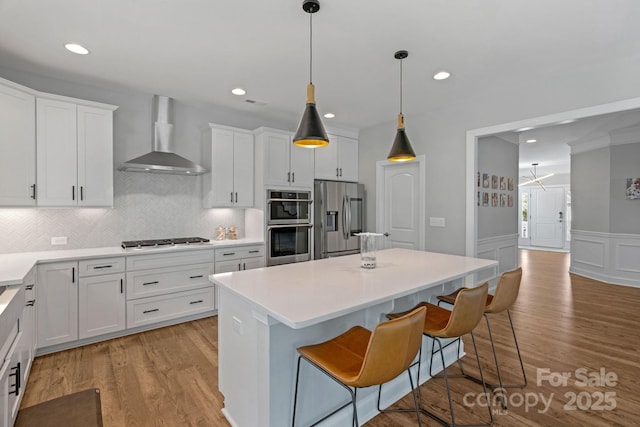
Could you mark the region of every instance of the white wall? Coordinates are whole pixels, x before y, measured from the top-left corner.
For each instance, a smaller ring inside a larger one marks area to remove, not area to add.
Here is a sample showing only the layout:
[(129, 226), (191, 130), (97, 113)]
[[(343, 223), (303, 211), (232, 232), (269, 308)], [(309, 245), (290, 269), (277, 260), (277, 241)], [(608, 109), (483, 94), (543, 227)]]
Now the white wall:
[[(0, 253), (110, 246), (117, 246), (124, 240), (169, 238), (191, 236), (212, 238), (216, 225), (235, 225), (239, 227), (239, 237), (245, 236), (245, 228), (249, 227), (249, 234), (255, 231), (251, 224), (245, 224), (245, 211), (241, 209), (202, 209), (201, 184), (203, 176), (193, 177), (174, 175), (148, 174), (116, 171), (117, 167), (125, 161), (151, 151), (151, 106), (152, 94), (139, 93), (121, 88), (99, 88), (8, 69), (0, 68), (0, 77), (40, 91), (117, 105), (114, 115), (114, 187), (115, 197), (113, 209), (32, 208), (28, 209), (0, 208)], [(293, 117), (291, 123), (265, 122), (256, 116), (207, 106), (188, 105), (174, 100), (175, 152), (199, 163), (201, 159), (201, 131), (210, 122), (250, 129), (265, 126), (284, 128), (297, 122)], [(67, 246), (51, 246), (50, 239), (55, 236), (67, 236)], [(250, 222), (261, 216), (249, 215)]]
[[(425, 154), (427, 159), (426, 182), (427, 218), (431, 216), (445, 216), (447, 226), (443, 228), (434, 228), (426, 224), (426, 249), (459, 254), (465, 254), (465, 196), (466, 180), (476, 178), (466, 176), (465, 150), (466, 131), (593, 106), (640, 96), (640, 81), (637, 77), (637, 71), (640, 67), (640, 55), (622, 57), (616, 64), (601, 64), (594, 62), (593, 67), (584, 69), (558, 68), (553, 75), (548, 75), (544, 85), (534, 84), (522, 80), (516, 75), (504, 80), (501, 91), (487, 92), (481, 84), (482, 76), (478, 76), (477, 91), (468, 94), (465, 105), (442, 104), (437, 110), (418, 112), (404, 111), (407, 133), (417, 154)], [(389, 106), (389, 122), (360, 130), (360, 180), (369, 189), (370, 199), (367, 205), (367, 227), (372, 228), (375, 223), (375, 203), (371, 203), (375, 192), (375, 161), (385, 159), (395, 133), (394, 108)], [(411, 93), (411, 88), (404, 87), (408, 97), (429, 97), (428, 93)], [(455, 90), (455, 72), (451, 81), (443, 82), (451, 92)]]

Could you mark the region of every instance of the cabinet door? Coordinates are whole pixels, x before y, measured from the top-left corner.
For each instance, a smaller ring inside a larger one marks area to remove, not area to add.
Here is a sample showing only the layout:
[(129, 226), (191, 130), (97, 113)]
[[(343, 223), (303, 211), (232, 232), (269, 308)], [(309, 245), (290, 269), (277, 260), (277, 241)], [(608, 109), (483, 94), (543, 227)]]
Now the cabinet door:
[(253, 134), (249, 133), (235, 132), (234, 136), (233, 163), (234, 170), (233, 174), (234, 196), (234, 203), (235, 207), (253, 207), (254, 203), (254, 149)]
[(79, 338), (81, 339), (123, 330), (126, 325), (125, 317), (126, 307), (126, 302), (124, 286), (124, 274), (111, 274), (81, 278), (79, 282), (78, 297), (78, 322)]
[(79, 192), (77, 196), (79, 206), (113, 206), (113, 115), (113, 111), (80, 105), (77, 108), (77, 125), (78, 179)]
[(220, 273), (233, 272), (241, 270), (242, 266), (242, 259), (234, 259), (236, 260), (231, 260), (219, 261), (215, 262), (214, 274)]
[[(314, 149), (299, 147), (291, 144), (290, 149), (290, 159), (291, 181), (292, 186), (312, 188), (314, 181), (314, 152), (318, 149)], [(319, 149), (324, 149), (325, 147)]]
[(0, 150), (1, 154), (0, 159), (0, 206), (35, 206), (35, 169), (36, 165), (35, 112), (35, 96), (11, 87), (0, 84)]
[(339, 180), (346, 181), (358, 182), (358, 141), (359, 140), (340, 136), (338, 139)]
[(222, 129), (212, 128), (211, 151), (211, 175), (206, 175), (210, 180), (206, 187), (208, 191), (205, 192), (204, 199), (204, 203), (205, 207), (232, 207), (235, 199), (234, 196), (233, 178), (234, 164), (233, 160), (234, 132), (230, 130)]
[(77, 186), (77, 120), (75, 104), (56, 100), (43, 99), (39, 98), (37, 102), (37, 201), (39, 206), (77, 206), (78, 191)]
[(265, 133), (263, 136), (265, 162), (265, 184), (273, 186), (289, 186), (291, 178), (289, 165), (290, 157), (290, 151), (291, 139), (288, 135), (272, 133)]
[(247, 270), (264, 267), (266, 265), (264, 257), (257, 257), (255, 258), (247, 258), (242, 260), (242, 264), (243, 270)]
[(9, 394), (8, 395), (10, 378), (9, 376), (11, 372), (10, 367), (11, 359), (0, 359), (0, 427), (9, 427), (9, 413), (10, 413), (8, 400)]
[(42, 348), (78, 339), (78, 315), (77, 262), (65, 262), (63, 263), (43, 264), (38, 267), (38, 288), (37, 315), (38, 348)]
[(328, 146), (322, 147), (315, 149), (315, 179), (339, 180), (338, 154), (338, 137), (333, 135), (329, 135), (330, 142)]

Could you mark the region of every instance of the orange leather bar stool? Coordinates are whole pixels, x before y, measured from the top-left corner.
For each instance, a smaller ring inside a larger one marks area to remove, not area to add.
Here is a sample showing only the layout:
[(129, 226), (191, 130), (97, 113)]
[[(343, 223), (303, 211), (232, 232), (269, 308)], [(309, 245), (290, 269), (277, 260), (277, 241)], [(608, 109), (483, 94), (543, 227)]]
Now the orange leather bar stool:
[(418, 425), (421, 425), (415, 391), (409, 367), (420, 349), (426, 308), (420, 307), (403, 316), (378, 324), (373, 332), (360, 326), (356, 326), (331, 340), (318, 344), (298, 348), (299, 355), (297, 368), (292, 425), (295, 427), (295, 423), (300, 365), (302, 358), (345, 388), (351, 395), (352, 400), (311, 425), (316, 425), (349, 405), (353, 406), (352, 426), (359, 427), (356, 406), (356, 393), (358, 388), (380, 385), (393, 379), (407, 370), (416, 407), (415, 411), (418, 419)]
[[(499, 388), (500, 395), (507, 388), (524, 388), (527, 384), (527, 380), (524, 367), (515, 332), (509, 310), (516, 301), (519, 291), (522, 274), (522, 269), (518, 268), (512, 271), (503, 273), (498, 282), (494, 295), (487, 296), (484, 314), (487, 326), (495, 363), (499, 385), (486, 384), (493, 389)], [(504, 384), (502, 378), (491, 327), (488, 315), (506, 312), (508, 317), (522, 373), (523, 382), (519, 384)], [(444, 302), (453, 305), (459, 291), (447, 295), (438, 297), (439, 303)], [(465, 376), (478, 382), (480, 380), (468, 374), (462, 369)], [(502, 405), (506, 410), (506, 399), (502, 398)]]
[[(442, 376), (445, 381), (451, 417), (451, 423), (421, 406), (420, 411), (431, 418), (446, 426), (463, 426), (455, 423), (455, 416), (449, 383), (449, 379), (444, 358), (442, 340), (460, 337), (467, 334), (471, 334), (473, 345), (476, 350), (476, 357), (485, 396), (487, 391), (479, 358), (473, 331), (482, 318), (488, 293), (488, 284), (484, 283), (474, 288), (464, 288), (459, 291), (454, 301), (453, 309), (450, 311), (436, 305), (424, 302), (420, 303), (417, 307), (426, 307), (427, 310), (423, 330), (424, 335), (432, 338), (431, 364), (433, 364), (433, 357), (435, 353), (440, 353), (443, 370)], [(488, 407), (490, 421), (488, 425), (493, 425), (492, 408)], [(387, 314), (388, 319), (404, 315), (404, 313)], [(388, 412), (407, 412), (402, 410), (388, 410)], [(418, 368), (418, 396), (419, 394), (419, 376), (420, 368)], [(434, 351), (435, 343), (438, 343), (438, 351)], [(417, 363), (420, 365), (420, 358)]]

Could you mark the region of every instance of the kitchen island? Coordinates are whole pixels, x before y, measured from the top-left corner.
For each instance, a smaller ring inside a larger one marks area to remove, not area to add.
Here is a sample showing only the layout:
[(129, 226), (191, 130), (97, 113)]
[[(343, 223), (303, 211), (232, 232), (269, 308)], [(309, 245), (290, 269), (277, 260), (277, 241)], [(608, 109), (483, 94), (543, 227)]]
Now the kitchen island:
[[(465, 277), (482, 272), (482, 278), (496, 277), (498, 265), (496, 261), (395, 248), (379, 251), (377, 269), (361, 269), (359, 255), (354, 255), (210, 276), (210, 280), (218, 286), (219, 297), (218, 314), (219, 388), (224, 397), (223, 413), (233, 427), (285, 426), (291, 423), (297, 352), (297, 347), (327, 340), (358, 324), (371, 329), (384, 318), (384, 313), (405, 310), (422, 301), (433, 301), (436, 296), (461, 287)], [(300, 394), (297, 418), (301, 425), (309, 424), (348, 400), (348, 394), (327, 377), (303, 363), (301, 371)], [(376, 415), (377, 389), (369, 388), (358, 391), (358, 414), (364, 422)], [(383, 405), (391, 404), (410, 391), (406, 376), (400, 376), (384, 387)], [(349, 425), (351, 411), (346, 409), (326, 421), (324, 425)], [(454, 362), (456, 346), (450, 346), (445, 353), (447, 363)], [(421, 380), (427, 380), (429, 367), (427, 362), (422, 367)]]

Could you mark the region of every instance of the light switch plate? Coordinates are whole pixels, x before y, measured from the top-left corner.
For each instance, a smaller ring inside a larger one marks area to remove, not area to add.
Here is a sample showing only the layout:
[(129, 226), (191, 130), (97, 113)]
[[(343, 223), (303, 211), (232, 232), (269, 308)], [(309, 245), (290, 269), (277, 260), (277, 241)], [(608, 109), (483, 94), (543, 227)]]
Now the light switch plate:
[(61, 237), (52, 237), (51, 240), (51, 245), (66, 245), (67, 243), (67, 237), (65, 236)]
[(430, 217), (430, 226), (437, 227), (445, 227), (445, 218), (439, 217)]

